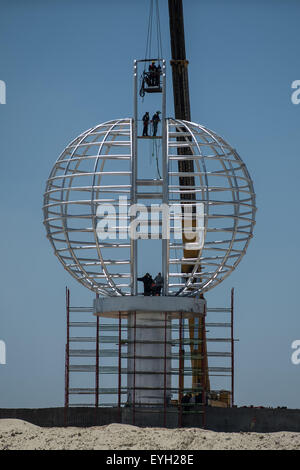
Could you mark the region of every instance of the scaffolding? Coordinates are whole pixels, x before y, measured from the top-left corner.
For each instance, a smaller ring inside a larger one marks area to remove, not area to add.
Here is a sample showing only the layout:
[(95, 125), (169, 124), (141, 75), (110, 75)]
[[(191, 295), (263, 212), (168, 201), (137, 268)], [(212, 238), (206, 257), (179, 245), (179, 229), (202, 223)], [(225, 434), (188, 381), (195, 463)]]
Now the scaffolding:
[[(161, 425), (166, 428), (170, 414), (177, 415), (178, 427), (183, 427), (185, 415), (199, 415), (199, 422), (205, 427), (205, 411), (207, 406), (234, 406), (234, 331), (233, 327), (234, 303), (234, 292), (232, 288), (230, 307), (208, 308), (204, 315), (200, 315), (202, 331), (198, 338), (190, 338), (188, 320), (181, 311), (175, 319), (165, 312), (163, 316), (163, 326), (161, 322), (156, 328), (163, 328), (162, 340), (159, 345), (163, 354), (155, 357), (161, 361), (161, 370), (146, 371), (150, 376), (160, 374), (163, 378), (158, 386), (151, 388), (151, 392), (156, 389), (163, 397), (163, 403), (148, 403), (146, 408), (137, 402), (137, 394), (150, 388), (141, 386), (137, 379), (141, 371), (137, 369), (137, 361), (141, 357), (137, 351), (143, 341), (137, 339), (138, 326), (136, 319), (136, 312), (133, 312), (133, 320), (130, 325), (127, 316), (121, 313), (114, 319), (93, 315), (93, 307), (82, 307), (70, 306), (70, 291), (66, 287), (66, 301), (67, 335), (65, 361), (65, 417), (69, 407), (118, 407), (121, 422), (124, 409), (130, 413), (132, 425), (136, 424), (136, 415), (140, 413), (158, 413), (161, 417)], [(203, 381), (196, 388), (192, 383), (192, 376), (195, 371), (191, 360), (202, 360), (203, 368), (196, 371)], [(204, 379), (208, 373), (211, 383), (217, 384), (221, 377), (227, 380), (226, 388), (208, 387)], [(229, 332), (220, 336), (215, 333), (220, 330)], [(208, 371), (204, 370), (205, 356), (208, 362)], [(185, 401), (188, 394), (192, 395), (189, 402)], [(129, 369), (127, 361), (132, 361)], [(168, 360), (171, 366), (167, 367)]]

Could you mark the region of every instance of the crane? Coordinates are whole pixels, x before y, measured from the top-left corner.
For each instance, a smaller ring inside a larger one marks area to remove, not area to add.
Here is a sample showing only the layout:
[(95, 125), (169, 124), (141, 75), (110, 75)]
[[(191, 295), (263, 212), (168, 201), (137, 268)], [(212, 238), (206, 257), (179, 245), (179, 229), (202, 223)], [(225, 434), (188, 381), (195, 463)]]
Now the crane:
[[(188, 69), (188, 61), (186, 57), (183, 9), (182, 0), (168, 0), (171, 45), (172, 61), (171, 59), (173, 88), (175, 119), (191, 121), (191, 114), (189, 90)], [(196, 344), (191, 343), (192, 385), (194, 391), (203, 386), (204, 390), (208, 391), (210, 387), (208, 372), (207, 349), (205, 333), (205, 325), (203, 318), (195, 319), (189, 319), (189, 332), (191, 340), (196, 339), (201, 340)], [(195, 180), (194, 176), (185, 176), (184, 173), (191, 175), (194, 171), (194, 162), (189, 158), (178, 161), (179, 183), (181, 187), (186, 186), (190, 188), (195, 187)], [(196, 193), (191, 190), (180, 193), (180, 198), (183, 204), (192, 204), (196, 199)], [(198, 258), (198, 250), (184, 250), (184, 259)], [(182, 264), (181, 271), (184, 274), (189, 274), (193, 269), (193, 265), (189, 263)], [(187, 155), (191, 154), (190, 148), (178, 147), (178, 155)], [(192, 219), (192, 227), (196, 227), (196, 220)], [(180, 385), (183, 390), (183, 374), (180, 378), (182, 383)], [(187, 241), (183, 233), (183, 245)], [(185, 138), (178, 137), (178, 141)], [(179, 353), (183, 355), (183, 351)]]

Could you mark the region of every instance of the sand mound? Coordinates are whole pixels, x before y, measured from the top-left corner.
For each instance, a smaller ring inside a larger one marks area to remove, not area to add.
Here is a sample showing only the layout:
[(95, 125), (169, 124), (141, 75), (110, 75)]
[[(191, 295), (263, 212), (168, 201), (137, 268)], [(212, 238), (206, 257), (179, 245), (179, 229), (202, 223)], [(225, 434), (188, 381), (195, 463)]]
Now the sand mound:
[(260, 450), (275, 449), (295, 449), (300, 450), (300, 433), (287, 432), (267, 433), (220, 433), (196, 428), (174, 429), (152, 428), (141, 428), (129, 425), (117, 424), (112, 424), (105, 426), (85, 428), (42, 428), (21, 420), (11, 419), (2, 419), (0, 423), (0, 450), (42, 450), (69, 449), (86, 450), (90, 449), (107, 450), (137, 450), (141, 449), (156, 450), (214, 450), (256, 449)]
[(26, 421), (21, 420), (17, 419), (0, 419), (0, 433), (7, 432), (25, 432), (31, 430), (36, 430), (40, 429), (39, 427)]

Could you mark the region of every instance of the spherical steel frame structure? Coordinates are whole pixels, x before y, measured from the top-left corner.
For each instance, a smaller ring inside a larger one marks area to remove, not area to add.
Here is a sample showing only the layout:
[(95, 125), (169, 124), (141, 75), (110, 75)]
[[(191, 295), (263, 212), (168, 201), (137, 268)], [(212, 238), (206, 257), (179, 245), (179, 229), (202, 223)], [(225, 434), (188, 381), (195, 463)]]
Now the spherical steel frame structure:
[[(55, 253), (67, 271), (82, 284), (101, 295), (110, 296), (131, 295), (134, 278), (132, 241), (128, 238), (102, 241), (97, 238), (97, 208), (99, 204), (111, 204), (118, 211), (127, 210), (131, 203), (137, 200), (138, 193), (133, 194), (133, 162), (135, 154), (134, 122), (130, 117), (106, 122), (84, 132), (68, 145), (57, 160), (47, 181), (43, 208), (46, 231)], [(253, 235), (256, 207), (252, 180), (245, 165), (235, 150), (217, 134), (198, 124), (169, 118), (165, 122), (166, 150), (165, 154), (168, 176), (160, 181), (169, 204), (195, 203), (200, 202), (204, 204), (204, 244), (195, 258), (186, 257), (183, 243), (174, 239), (174, 231), (171, 227), (170, 238), (165, 246), (168, 269), (166, 275), (166, 295), (190, 296), (209, 290), (226, 278), (236, 267), (244, 255)], [(178, 163), (183, 160), (193, 160), (194, 174), (180, 173)], [(179, 185), (180, 178), (194, 177), (194, 185)], [(115, 232), (120, 235), (121, 225), (130, 221), (127, 213), (120, 220)], [(191, 265), (190, 273), (182, 272), (182, 265)], [(121, 207), (119, 197), (123, 197)]]

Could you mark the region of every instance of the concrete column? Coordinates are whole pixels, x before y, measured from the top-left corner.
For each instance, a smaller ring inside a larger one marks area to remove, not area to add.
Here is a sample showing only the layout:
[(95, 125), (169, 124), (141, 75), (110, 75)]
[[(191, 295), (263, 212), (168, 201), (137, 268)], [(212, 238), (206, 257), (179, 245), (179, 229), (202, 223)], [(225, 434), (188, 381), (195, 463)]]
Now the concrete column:
[[(167, 318), (167, 323), (166, 337), (167, 343), (165, 348), (165, 313), (136, 312), (128, 314), (128, 337), (129, 341), (128, 350), (129, 355), (127, 380), (128, 384), (128, 403), (132, 404), (134, 399), (135, 406), (151, 406), (164, 405), (164, 388), (166, 379), (166, 396), (168, 404), (171, 397), (171, 393), (169, 389), (171, 385), (171, 361), (170, 357), (171, 353), (171, 321)], [(165, 351), (168, 359), (165, 361)], [(136, 328), (133, 327), (136, 321)]]

